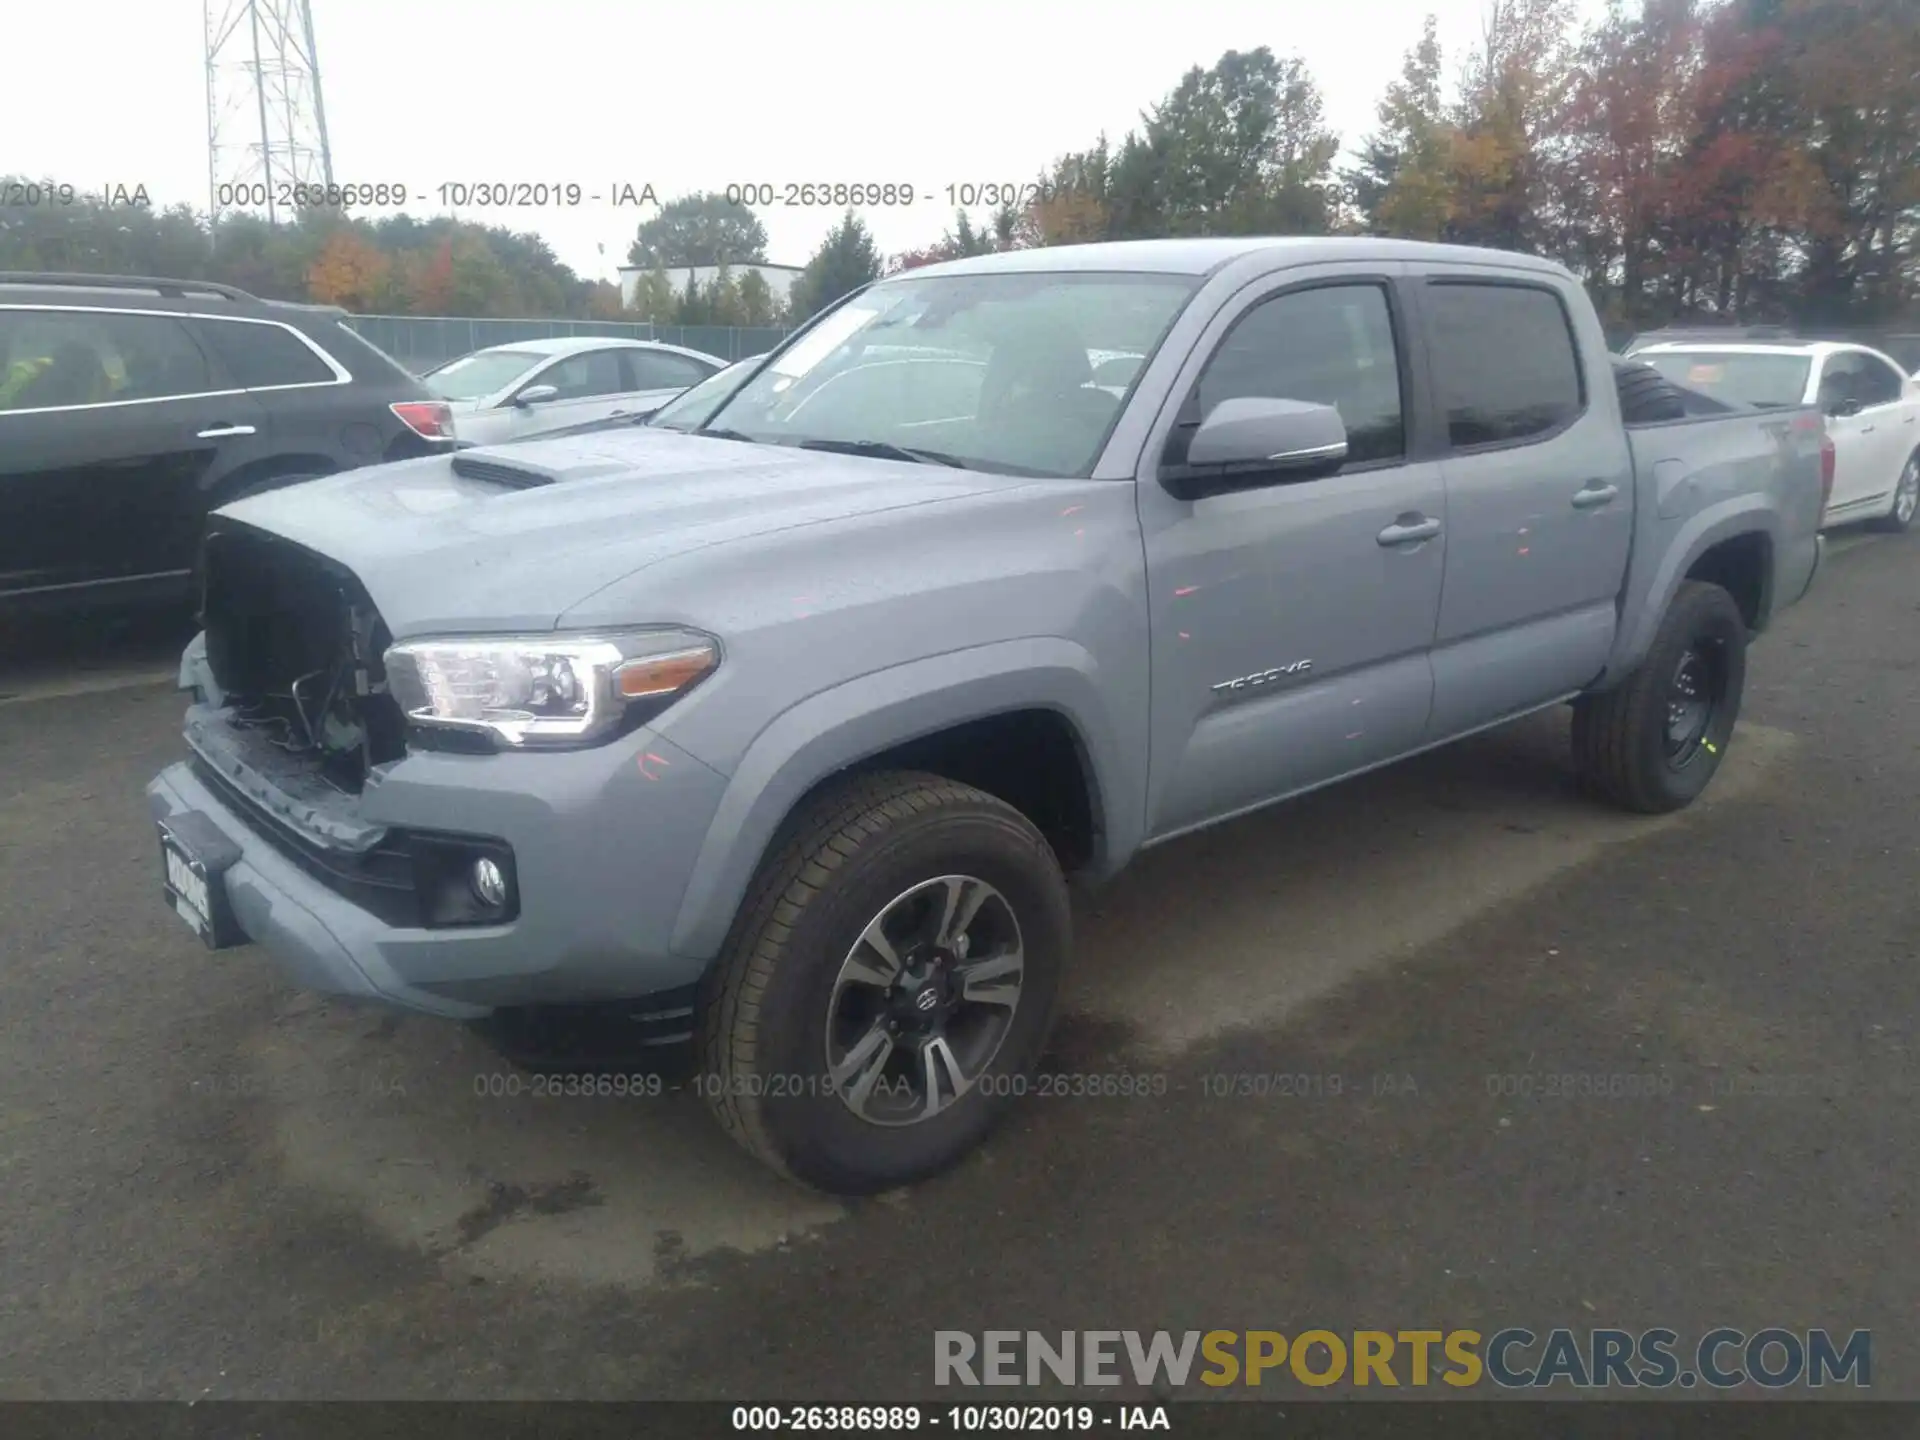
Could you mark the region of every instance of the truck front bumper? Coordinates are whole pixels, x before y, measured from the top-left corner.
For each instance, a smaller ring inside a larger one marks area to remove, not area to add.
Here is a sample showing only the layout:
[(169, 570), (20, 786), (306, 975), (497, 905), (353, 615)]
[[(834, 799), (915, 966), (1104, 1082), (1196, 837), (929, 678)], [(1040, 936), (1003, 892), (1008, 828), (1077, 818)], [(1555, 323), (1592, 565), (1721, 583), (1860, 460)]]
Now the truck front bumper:
[(360, 798), (363, 818), (388, 827), (486, 837), (511, 847), (519, 911), (508, 923), (437, 928), (389, 923), (330, 881), (223, 780), (210, 774), (204, 757), (169, 766), (146, 787), (151, 815), (167, 827), (208, 837), (222, 853), (222, 867), (211, 878), (238, 933), (262, 946), (301, 987), (451, 1018), (477, 1019), (500, 1007), (630, 999), (679, 990), (699, 980), (709, 957), (675, 955), (669, 943), (696, 856), (726, 784), (720, 775), (649, 730), (602, 748), (579, 752), (482, 756), (415, 754), (398, 764)]

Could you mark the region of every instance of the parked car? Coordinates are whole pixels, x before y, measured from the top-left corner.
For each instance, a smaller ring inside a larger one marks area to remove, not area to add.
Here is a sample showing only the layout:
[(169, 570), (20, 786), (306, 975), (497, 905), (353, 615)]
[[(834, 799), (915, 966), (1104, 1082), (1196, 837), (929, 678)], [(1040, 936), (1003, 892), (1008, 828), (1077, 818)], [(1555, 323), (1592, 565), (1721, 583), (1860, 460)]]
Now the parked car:
[(265, 301), (229, 286), (164, 278), (0, 272), (0, 609), (49, 608), (107, 601), (177, 600), (192, 593), (197, 551), (207, 511), (232, 499), (365, 464), (428, 455), (449, 447), (449, 407), (346, 325), (340, 309)]
[(648, 413), (607, 416), (559, 429), (517, 439), (547, 440), (626, 429), (636, 426), (656, 427), (686, 431), (697, 429), (766, 356), (761, 354), (736, 361), (674, 397), (659, 408)]
[(453, 407), (455, 433), (462, 444), (491, 444), (572, 429), (595, 421), (644, 418), (681, 391), (710, 377), (726, 365), (722, 359), (694, 350), (651, 342), (593, 337), (569, 337), (516, 342), (473, 352), (427, 372), (423, 382)]
[(1906, 532), (1920, 507), (1920, 380), (1904, 374), (1894, 360), (1878, 350), (1851, 344), (1810, 342), (1727, 345), (1671, 344), (1651, 347), (1633, 356), (1672, 381), (1722, 399), (1764, 408), (1816, 405), (1828, 418), (1827, 428), (1835, 449), (1835, 472), (1826, 525), (1864, 521), (1877, 530)]
[[(308, 986), (468, 1020), (616, 1000), (661, 1038), (696, 1040), (702, 1093), (742, 1145), (780, 1171), (833, 1192), (870, 1193), (932, 1173), (967, 1152), (1022, 1091), (1042, 1051), (1071, 944), (1066, 876), (1109, 881), (1145, 848), (1537, 710), (1571, 702), (1574, 767), (1593, 792), (1632, 812), (1673, 812), (1700, 795), (1735, 741), (1748, 641), (1814, 582), (1828, 450), (1813, 408), (1624, 424), (1600, 322), (1578, 280), (1561, 266), (1508, 253), (1378, 240), (1209, 238), (1021, 250), (922, 267), (859, 290), (788, 339), (691, 434), (652, 427), (396, 465), (230, 506), (211, 540), (207, 631), (182, 657), (188, 755), (149, 786), (171, 905), (211, 947), (259, 941)], [(961, 337), (988, 358), (970, 413), (956, 416), (945, 368), (870, 364), (866, 344)], [(1122, 397), (1096, 384), (1090, 349), (1145, 356)]]

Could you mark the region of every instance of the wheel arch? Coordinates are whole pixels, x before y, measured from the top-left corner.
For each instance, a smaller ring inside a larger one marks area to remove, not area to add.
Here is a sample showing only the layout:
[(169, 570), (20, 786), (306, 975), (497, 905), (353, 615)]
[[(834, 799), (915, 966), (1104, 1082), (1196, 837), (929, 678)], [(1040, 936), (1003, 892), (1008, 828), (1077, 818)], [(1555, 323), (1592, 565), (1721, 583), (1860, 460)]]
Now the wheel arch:
[[(1026, 811), (1035, 791), (1022, 788), (1020, 771), (994, 768), (994, 752), (1056, 765), (1071, 759), (1077, 773), (1064, 779), (1048, 769), (1039, 778), (1059, 787), (1038, 793), (1071, 797), (1085, 831), (1078, 869), (1097, 877), (1113, 872), (1138, 847), (1144, 822), (1144, 787), (1126, 781), (1139, 767), (1128, 762), (1092, 657), (1080, 646), (1061, 639), (1031, 639), (995, 644), (912, 662), (848, 681), (791, 706), (761, 732), (735, 768), (693, 867), (671, 941), (674, 952), (701, 959), (718, 953), (758, 866), (796, 810), (823, 785), (845, 774), (887, 768), (930, 770), (998, 795)], [(1059, 823), (1060, 816), (1028, 814), (1044, 832)], [(1022, 740), (1042, 747), (1039, 757), (1027, 757), (1018, 749)]]
[[(1697, 578), (1729, 588), (1754, 634), (1766, 629), (1774, 607), (1778, 520), (1764, 496), (1755, 495), (1696, 515), (1679, 527), (1641, 593), (1644, 597), (1637, 608), (1626, 605), (1618, 641), (1606, 668), (1593, 690), (1605, 690), (1625, 679), (1644, 658), (1681, 582)], [(1629, 597), (1640, 583), (1630, 574), (1628, 586)]]

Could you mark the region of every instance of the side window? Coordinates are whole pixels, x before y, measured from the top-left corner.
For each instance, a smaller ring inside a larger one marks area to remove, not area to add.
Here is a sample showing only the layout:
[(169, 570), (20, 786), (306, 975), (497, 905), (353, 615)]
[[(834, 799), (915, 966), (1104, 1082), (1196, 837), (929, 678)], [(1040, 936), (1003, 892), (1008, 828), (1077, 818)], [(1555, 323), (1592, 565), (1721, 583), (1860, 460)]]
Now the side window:
[(1863, 384), (1861, 361), (1863, 357), (1854, 352), (1836, 352), (1828, 356), (1822, 369), (1817, 402), (1823, 410), (1831, 410), (1837, 405), (1862, 401), (1861, 391)]
[(1428, 286), (1429, 349), (1440, 405), (1447, 420), (1450, 444), (1457, 448), (1522, 441), (1547, 434), (1571, 422), (1584, 410), (1586, 398), (1574, 339), (1564, 307), (1553, 292), (1528, 286), (1440, 282)]
[(1904, 381), (1897, 371), (1873, 356), (1862, 354), (1857, 357), (1860, 365), (1860, 374), (1858, 394), (1863, 406), (1871, 407), (1896, 402), (1904, 394)]
[(1240, 319), (1210, 358), (1198, 382), (1196, 424), (1224, 400), (1260, 397), (1328, 404), (1339, 410), (1349, 436), (1349, 465), (1403, 458), (1406, 446), (1399, 366), (1390, 308), (1383, 288), (1373, 284), (1345, 284), (1296, 291), (1262, 302)]
[(223, 364), (234, 383), (249, 389), (332, 382), (335, 374), (306, 344), (280, 325), (216, 319), (197, 321), (198, 333)]
[(531, 384), (551, 384), (558, 390), (557, 399), (570, 400), (622, 393), (624, 384), (618, 353), (612, 350), (594, 350), (564, 359), (532, 378)]
[(168, 398), (206, 393), (215, 388), (205, 357), (183, 323), (168, 315), (93, 312), (20, 311), (0, 313), (0, 410), (21, 410)]
[(684, 389), (700, 382), (716, 371), (688, 358), (665, 352), (629, 350), (619, 353), (631, 376), (625, 388), (637, 391), (668, 389)]

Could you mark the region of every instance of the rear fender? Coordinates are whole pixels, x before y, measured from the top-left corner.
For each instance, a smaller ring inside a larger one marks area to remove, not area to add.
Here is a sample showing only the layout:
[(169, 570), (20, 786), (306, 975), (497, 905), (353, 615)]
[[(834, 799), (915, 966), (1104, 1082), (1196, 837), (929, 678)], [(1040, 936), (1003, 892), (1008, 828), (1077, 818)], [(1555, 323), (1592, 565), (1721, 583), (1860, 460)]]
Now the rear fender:
[[(1657, 518), (1655, 525), (1673, 524), (1672, 534), (1636, 554), (1624, 593), (1626, 597), (1614, 649), (1603, 673), (1591, 689), (1604, 690), (1624, 681), (1644, 658), (1680, 584), (1703, 555), (1721, 543), (1757, 532), (1767, 537), (1771, 551), (1778, 553), (1779, 521), (1773, 498), (1762, 493), (1734, 497), (1673, 523)], [(1772, 576), (1770, 572), (1763, 582), (1762, 617), (1770, 609)], [(1649, 574), (1640, 572), (1641, 555), (1651, 549), (1658, 559)]]

